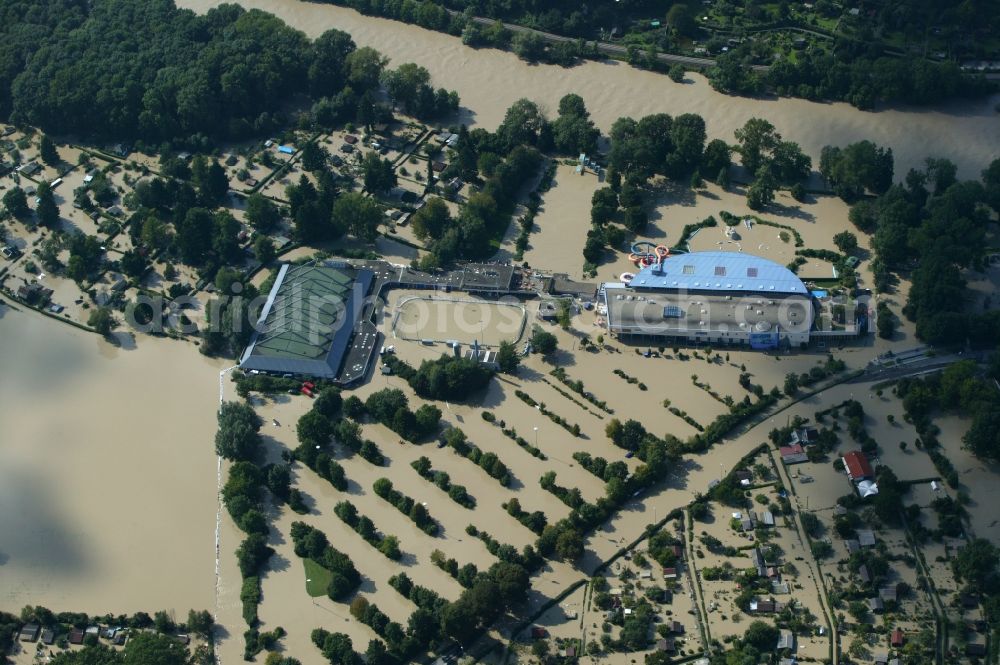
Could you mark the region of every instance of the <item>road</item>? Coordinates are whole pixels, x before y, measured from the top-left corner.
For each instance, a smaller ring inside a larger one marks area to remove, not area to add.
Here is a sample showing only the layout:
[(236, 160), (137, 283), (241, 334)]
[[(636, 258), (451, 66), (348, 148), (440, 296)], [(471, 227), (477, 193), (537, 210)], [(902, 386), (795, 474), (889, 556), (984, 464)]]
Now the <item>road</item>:
[[(670, 65), (679, 64), (689, 68), (700, 69), (705, 69), (715, 65), (715, 59), (679, 55), (664, 53), (660, 53), (656, 56), (660, 62)], [(504, 27), (512, 32), (519, 33), (533, 33), (552, 43), (567, 42), (576, 43), (577, 39), (541, 31), (510, 23), (503, 23)], [(595, 44), (599, 51), (609, 56), (623, 57), (627, 55), (628, 48), (621, 45), (604, 42), (587, 40), (587, 44)], [(473, 17), (472, 19), (475, 23), (483, 25), (493, 25), (495, 20), (483, 17)], [(767, 71), (767, 66), (758, 65), (753, 67), (756, 71)], [(452, 10), (448, 10), (451, 14), (456, 15), (460, 13)]]

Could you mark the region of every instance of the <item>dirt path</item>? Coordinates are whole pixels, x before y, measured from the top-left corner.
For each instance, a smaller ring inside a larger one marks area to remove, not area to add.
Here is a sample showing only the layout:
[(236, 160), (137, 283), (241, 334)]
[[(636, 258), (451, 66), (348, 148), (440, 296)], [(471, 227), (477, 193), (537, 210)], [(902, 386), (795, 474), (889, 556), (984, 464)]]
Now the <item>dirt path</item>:
[(696, 559), (692, 539), (691, 519), (689, 511), (686, 507), (684, 513), (684, 525), (685, 555), (688, 563), (687, 580), (694, 593), (698, 610), (697, 619), (699, 636), (702, 643), (703, 653), (710, 654), (711, 644), (711, 637), (709, 633), (709, 623), (707, 619), (707, 613), (701, 588), (697, 578), (698, 573), (695, 564)]
[[(826, 582), (821, 570), (811, 553), (804, 560), (818, 586), (817, 590), (825, 616), (831, 644), (832, 665), (839, 665), (839, 652), (836, 625), (833, 619), (834, 615), (828, 601), (828, 592)], [(796, 532), (805, 552), (810, 552), (804, 528), (801, 521), (801, 507), (798, 496), (794, 491), (785, 466), (776, 455), (774, 448), (769, 448), (769, 453), (772, 461), (784, 486), (789, 489), (789, 497), (794, 509), (793, 514)]]

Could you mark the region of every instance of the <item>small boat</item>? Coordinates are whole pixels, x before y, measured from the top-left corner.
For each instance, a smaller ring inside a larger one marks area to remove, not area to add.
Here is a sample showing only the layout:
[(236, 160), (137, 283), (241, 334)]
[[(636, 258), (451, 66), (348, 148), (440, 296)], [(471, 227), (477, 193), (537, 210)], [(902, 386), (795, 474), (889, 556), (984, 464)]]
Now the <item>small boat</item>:
[(272, 422), (273, 426), (278, 427), (280, 427), (280, 423), (275, 419), (272, 419)]

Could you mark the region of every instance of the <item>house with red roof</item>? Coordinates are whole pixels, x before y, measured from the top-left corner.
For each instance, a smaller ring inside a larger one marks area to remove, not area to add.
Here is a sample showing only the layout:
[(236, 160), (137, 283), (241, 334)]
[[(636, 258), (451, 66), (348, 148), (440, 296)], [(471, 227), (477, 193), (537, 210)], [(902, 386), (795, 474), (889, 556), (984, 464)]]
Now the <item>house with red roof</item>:
[(855, 482), (874, 477), (874, 472), (869, 461), (862, 451), (851, 451), (844, 455), (842, 459), (849, 478)]

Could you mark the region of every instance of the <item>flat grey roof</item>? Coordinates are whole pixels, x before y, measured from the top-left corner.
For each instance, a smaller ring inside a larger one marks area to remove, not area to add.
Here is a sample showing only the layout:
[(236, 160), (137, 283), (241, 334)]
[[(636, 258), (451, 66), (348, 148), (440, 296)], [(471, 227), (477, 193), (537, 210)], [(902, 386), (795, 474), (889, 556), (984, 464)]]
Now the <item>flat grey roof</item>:
[(723, 330), (761, 333), (775, 331), (779, 325), (782, 329), (806, 332), (811, 329), (814, 317), (812, 302), (808, 296), (781, 294), (774, 295), (740, 296), (717, 293), (635, 292), (631, 289), (614, 288), (606, 290), (609, 329), (636, 334), (687, 334), (698, 332)]

